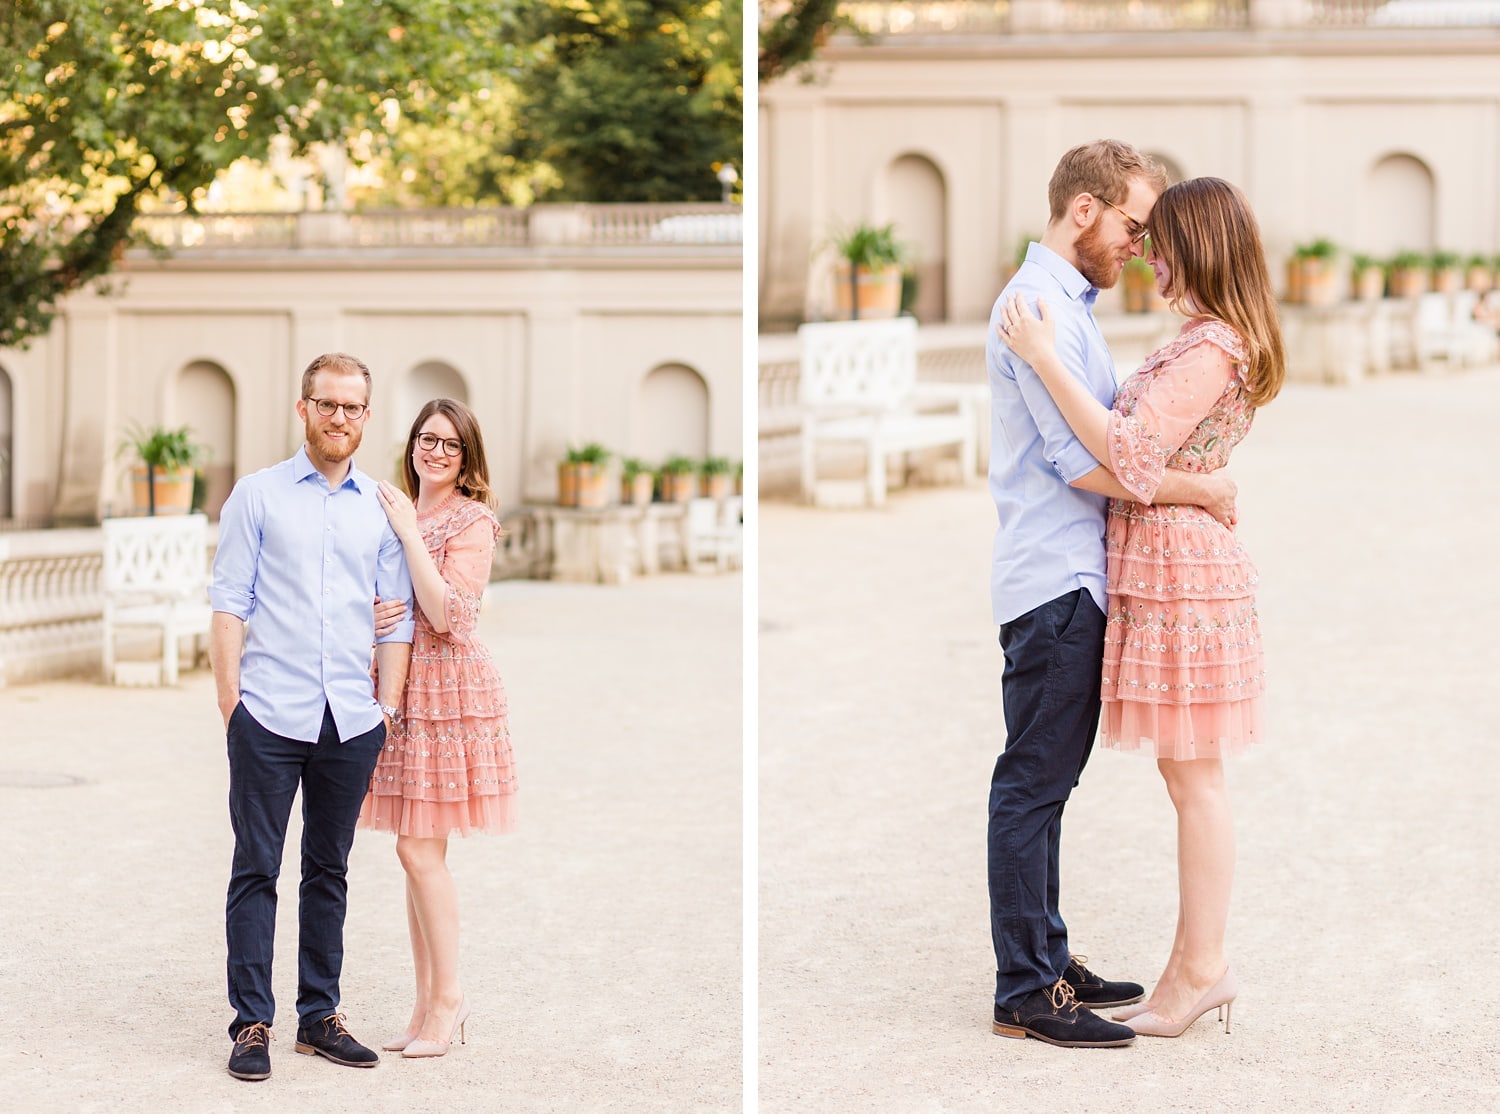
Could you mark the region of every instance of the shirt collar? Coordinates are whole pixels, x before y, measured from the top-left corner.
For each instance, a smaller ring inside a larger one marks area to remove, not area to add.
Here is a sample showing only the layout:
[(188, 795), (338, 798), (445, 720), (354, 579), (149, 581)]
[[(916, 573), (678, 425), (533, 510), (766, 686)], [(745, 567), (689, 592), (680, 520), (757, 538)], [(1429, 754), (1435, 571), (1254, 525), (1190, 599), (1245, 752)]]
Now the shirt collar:
[[(299, 448), (292, 461), (294, 482), (301, 482), (309, 477), (318, 473), (316, 468), (312, 466), (305, 442)], [(353, 486), (357, 492), (363, 493), (366, 478), (351, 461), (350, 471), (340, 486)]]
[(1069, 298), (1076, 301), (1081, 300), (1091, 307), (1099, 292), (1075, 267), (1053, 251), (1038, 242), (1030, 242), (1025, 260), (1040, 267), (1055, 279)]

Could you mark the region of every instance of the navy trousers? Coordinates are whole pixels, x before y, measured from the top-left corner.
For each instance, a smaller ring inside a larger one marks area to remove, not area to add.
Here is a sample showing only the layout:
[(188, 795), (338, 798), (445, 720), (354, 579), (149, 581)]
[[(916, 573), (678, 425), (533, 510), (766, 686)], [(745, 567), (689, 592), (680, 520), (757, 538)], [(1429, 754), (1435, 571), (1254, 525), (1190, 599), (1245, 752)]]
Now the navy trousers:
[(1008, 740), (995, 765), (989, 799), (988, 872), (992, 934), (997, 964), (996, 1005), (1013, 1009), (1026, 995), (1059, 981), (1069, 961), (1066, 926), (1059, 911), (1059, 847), (1063, 809), (1090, 755), (1098, 726), (1105, 617), (1086, 590), (1080, 589), (1038, 607), (1001, 627), (1000, 640), (1005, 656), (1002, 696)]
[(298, 1019), (306, 1026), (337, 1011), (343, 952), (343, 930), (347, 901), (347, 864), (359, 811), (385, 738), (385, 724), (341, 744), (330, 709), (326, 709), (316, 745), (276, 735), (258, 723), (241, 702), (228, 720), (227, 743), (230, 773), (229, 804), (235, 847), (226, 906), (228, 997), (236, 1015), (228, 1030), (232, 1038), (251, 1023), (273, 1024), (275, 1006), (271, 983), (279, 872), (290, 811), (300, 784), (303, 801), (299, 919)]

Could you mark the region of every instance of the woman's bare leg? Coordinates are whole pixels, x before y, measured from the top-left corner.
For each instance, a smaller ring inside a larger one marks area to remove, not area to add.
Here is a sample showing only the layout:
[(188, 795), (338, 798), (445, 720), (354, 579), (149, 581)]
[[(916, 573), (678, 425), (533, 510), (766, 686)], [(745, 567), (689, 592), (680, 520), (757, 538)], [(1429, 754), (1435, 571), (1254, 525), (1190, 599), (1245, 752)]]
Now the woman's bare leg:
[(449, 1040), (463, 996), (458, 979), (458, 913), (456, 887), (446, 864), (447, 838), (398, 837), (397, 850), (406, 871), (411, 915), (418, 928), (425, 952), (427, 976), (427, 1008), (418, 1033), (418, 1040)]

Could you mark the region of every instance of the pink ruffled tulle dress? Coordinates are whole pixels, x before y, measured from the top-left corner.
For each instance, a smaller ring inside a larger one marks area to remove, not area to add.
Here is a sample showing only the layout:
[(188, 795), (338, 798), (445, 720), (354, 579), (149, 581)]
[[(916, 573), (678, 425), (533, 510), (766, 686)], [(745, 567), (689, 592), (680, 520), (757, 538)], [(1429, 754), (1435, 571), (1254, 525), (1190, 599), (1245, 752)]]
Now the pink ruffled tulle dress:
[(1143, 501), (1112, 500), (1106, 528), (1109, 611), (1105, 640), (1101, 741), (1108, 747), (1179, 760), (1218, 756), (1259, 743), (1263, 734), (1264, 664), (1254, 593), (1259, 574), (1233, 532), (1195, 505), (1148, 505), (1168, 468), (1204, 473), (1222, 468), (1250, 427), (1255, 413), (1244, 384), (1246, 349), (1238, 333), (1221, 321), (1200, 318), (1188, 322), (1176, 338), (1155, 352), (1120, 389), (1109, 422), (1110, 467), (1123, 486)]
[(425, 543), (446, 585), (447, 633), (437, 633), (418, 606), (411, 660), (399, 719), (378, 761), (359, 818), (359, 826), (411, 836), (432, 837), (511, 830), (514, 826), (515, 777), (507, 716), (507, 695), (489, 652), (475, 632), (499, 527), (494, 514), (484, 505), (457, 493), (417, 519)]

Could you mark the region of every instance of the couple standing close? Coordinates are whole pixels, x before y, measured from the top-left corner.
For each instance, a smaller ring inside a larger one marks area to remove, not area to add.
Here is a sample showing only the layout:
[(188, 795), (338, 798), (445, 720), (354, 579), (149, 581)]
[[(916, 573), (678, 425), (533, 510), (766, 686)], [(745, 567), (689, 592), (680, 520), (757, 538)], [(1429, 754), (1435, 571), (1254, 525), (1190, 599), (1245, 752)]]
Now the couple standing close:
[[(992, 604), (1004, 652), (1003, 699), (1008, 741), (994, 768), (989, 803), (988, 864), (992, 936), (997, 959), (994, 1032), (1072, 1047), (1124, 1046), (1140, 1035), (1176, 1037), (1206, 1012), (1220, 1008), (1227, 1029), (1237, 985), (1224, 945), (1235, 850), (1221, 755), (1261, 741), (1264, 673), (1253, 591), (1258, 574), (1234, 535), (1236, 485), (1217, 471), (1283, 382), (1285, 354), (1257, 222), (1240, 190), (1217, 178), (1196, 178), (1169, 187), (1161, 167), (1126, 144), (1105, 139), (1065, 153), (1049, 183), (1050, 223), (994, 307), (986, 352), (992, 395), (991, 489), (999, 516), (992, 568)], [(1140, 984), (1102, 979), (1071, 951), (1058, 903), (1061, 814), (1099, 732), (1104, 746), (1155, 756), (1178, 816), (1179, 917), (1168, 961), (1149, 999)], [(1126, 261), (1143, 250), (1168, 303), (1190, 320), (1117, 391), (1113, 363), (1091, 311), (1097, 292), (1114, 285)], [(1124, 1006), (1107, 1021), (1092, 1009)]]
[(239, 480), (222, 510), (211, 588), (211, 654), (229, 761), (229, 809), (235, 844), (226, 908), (228, 994), (233, 1010), (229, 1074), (248, 1081), (268, 1078), (274, 1005), (271, 982), (278, 879), (290, 810), (300, 785), (303, 798), (296, 1051), (353, 1067), (375, 1067), (380, 1057), (349, 1034), (339, 1009), (348, 860), (356, 825), (394, 832), (406, 879), (406, 909), (415, 970), (415, 1005), (405, 1032), (382, 1045), (407, 1057), (442, 1056), (462, 1031), (469, 1009), (458, 980), (458, 898), (445, 860), (449, 834), (510, 829), (515, 787), (504, 689), (475, 627), (498, 530), (479, 427), (469, 409), (450, 399), (427, 402), (411, 427), (402, 463), (405, 494), (362, 473), (352, 462), (370, 414), (370, 371), (352, 355), (320, 355), (304, 370), (296, 409), (307, 439), (292, 458)]

